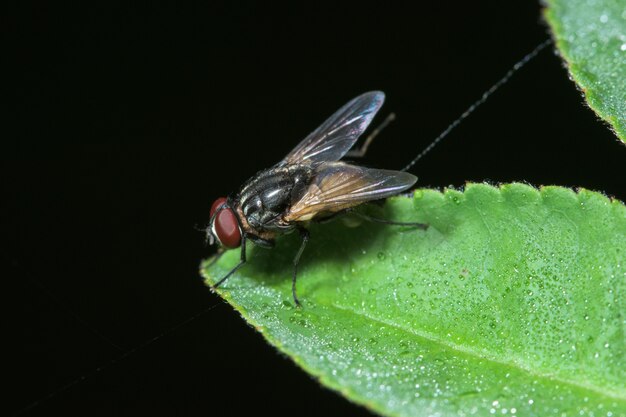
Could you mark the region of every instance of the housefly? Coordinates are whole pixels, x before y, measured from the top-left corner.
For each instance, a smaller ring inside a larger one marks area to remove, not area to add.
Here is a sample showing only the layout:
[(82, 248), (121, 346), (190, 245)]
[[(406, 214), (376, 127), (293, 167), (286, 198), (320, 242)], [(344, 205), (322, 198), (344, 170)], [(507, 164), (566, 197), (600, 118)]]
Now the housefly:
[[(383, 92), (369, 92), (350, 101), (307, 137), (281, 161), (272, 168), (259, 172), (230, 197), (217, 199), (211, 207), (207, 238), (212, 243), (219, 243), (221, 247), (214, 261), (227, 249), (241, 248), (240, 262), (213, 286), (215, 288), (224, 282), (246, 262), (245, 246), (248, 240), (262, 246), (272, 247), (276, 236), (298, 230), (303, 240), (293, 262), (292, 288), (295, 304), (299, 305), (296, 292), (297, 265), (310, 235), (306, 228), (307, 222), (324, 220), (347, 211), (360, 204), (388, 197), (406, 190), (416, 182), (416, 177), (406, 172), (503, 85), (518, 71), (553, 42), (548, 38), (522, 58), (499, 80), (489, 88), (423, 150), (400, 171), (369, 169), (339, 161), (345, 156), (363, 156), (369, 144), (385, 123), (369, 136), (359, 151), (349, 151), (368, 126), (384, 101)], [(139, 352), (169, 334), (212, 310), (216, 305), (212, 306), (182, 321), (148, 340), (125, 351), (117, 357), (51, 392), (19, 410), (15, 415), (27, 412), (54, 398), (98, 373)], [(395, 225), (407, 225), (426, 229), (426, 225), (418, 223), (404, 223), (374, 218), (355, 212), (369, 220)]]
[[(219, 242), (221, 254), (226, 249), (240, 248), (240, 263), (213, 285), (214, 289), (223, 283), (246, 262), (246, 245), (248, 241), (263, 247), (272, 247), (277, 236), (298, 230), (302, 240), (300, 247), (294, 258), (292, 280), (292, 292), (295, 305), (300, 306), (296, 290), (297, 267), (301, 256), (309, 239), (309, 232), (306, 227), (309, 222), (325, 220), (347, 211), (360, 204), (392, 196), (408, 189), (416, 183), (417, 177), (407, 172), (366, 168), (341, 161), (368, 126), (382, 105), (385, 97), (381, 91), (373, 91), (361, 95), (348, 102), (296, 146), (290, 153), (274, 166), (259, 172), (241, 186), (239, 190), (227, 197), (220, 197), (212, 204), (207, 236), (210, 243)], [(428, 226), (420, 223), (406, 223), (374, 218), (361, 214), (366, 219), (394, 225), (412, 226), (424, 229)], [(352, 153), (356, 156), (363, 156), (368, 144), (378, 131), (375, 131), (367, 140), (360, 151)]]

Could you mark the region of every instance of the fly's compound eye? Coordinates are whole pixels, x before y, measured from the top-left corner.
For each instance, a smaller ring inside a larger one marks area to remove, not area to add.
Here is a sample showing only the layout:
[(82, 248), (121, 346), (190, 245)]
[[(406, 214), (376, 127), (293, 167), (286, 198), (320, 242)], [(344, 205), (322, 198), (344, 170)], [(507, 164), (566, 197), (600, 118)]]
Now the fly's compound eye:
[(212, 205), (210, 209), (210, 216), (212, 219), (213, 215), (218, 208), (223, 205), (226, 204), (227, 200), (225, 197), (221, 197), (217, 199), (216, 199)]
[[(223, 246), (230, 249), (239, 247), (241, 243), (241, 231), (236, 216), (232, 209), (228, 207), (222, 207), (228, 201), (223, 197), (216, 200), (211, 207), (211, 219), (215, 213), (215, 216), (212, 229), (217, 238)], [(216, 211), (221, 207), (219, 211)]]
[(215, 218), (214, 227), (217, 237), (223, 246), (227, 248), (236, 248), (240, 246), (241, 242), (241, 232), (234, 212), (229, 208), (225, 208), (220, 211)]

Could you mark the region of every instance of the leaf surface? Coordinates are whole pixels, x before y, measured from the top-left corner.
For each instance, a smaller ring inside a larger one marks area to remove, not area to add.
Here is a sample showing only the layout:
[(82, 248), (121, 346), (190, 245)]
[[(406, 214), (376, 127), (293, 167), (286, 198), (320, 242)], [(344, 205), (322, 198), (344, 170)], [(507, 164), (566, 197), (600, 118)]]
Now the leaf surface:
[[(369, 223), (350, 228), (340, 220), (311, 227), (311, 239), (299, 267), (298, 292), (304, 308), (294, 308), (290, 290), (292, 261), (300, 243), (297, 234), (280, 237), (275, 249), (249, 248), (249, 262), (218, 291), (270, 342), (325, 385), (385, 416), (471, 415), (570, 416), (577, 415), (626, 416), (626, 206), (600, 194), (584, 190), (578, 193), (559, 187), (534, 188), (519, 183), (496, 188), (485, 184), (469, 184), (464, 191), (417, 190), (413, 197), (392, 197), (381, 207), (368, 207), (369, 214), (401, 221), (420, 221), (430, 224), (428, 231)], [(235, 249), (212, 266), (203, 263), (202, 272), (208, 283), (215, 282), (237, 263), (239, 255)]]
[(604, 120), (608, 122), (622, 141), (626, 141), (626, 3), (622, 0), (546, 0), (548, 7), (545, 12), (546, 19), (550, 25), (558, 50), (565, 61), (572, 78), (583, 92), (590, 107)]

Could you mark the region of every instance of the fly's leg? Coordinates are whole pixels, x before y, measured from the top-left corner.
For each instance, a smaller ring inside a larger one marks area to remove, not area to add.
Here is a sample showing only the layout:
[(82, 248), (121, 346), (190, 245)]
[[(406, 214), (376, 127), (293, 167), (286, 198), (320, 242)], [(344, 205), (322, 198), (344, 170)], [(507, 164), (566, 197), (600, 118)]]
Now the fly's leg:
[(369, 221), (384, 224), (390, 225), (405, 226), (415, 227), (424, 230), (428, 229), (429, 225), (427, 224), (416, 222), (400, 222), (384, 219), (373, 217), (361, 212), (355, 210), (353, 213)]
[(242, 237), (241, 246), (240, 258), (240, 262), (230, 271), (227, 274), (211, 287), (213, 289), (217, 288), (223, 283), (234, 273), (242, 266), (246, 263), (246, 237), (245, 233)]
[(299, 232), (302, 239), (301, 245), (294, 259), (293, 263), (294, 269), (293, 267), (292, 284), (292, 294), (294, 302), (297, 307), (301, 307), (300, 303), (297, 296), (296, 285), (297, 274), (298, 264), (301, 256), (304, 250), (309, 239), (310, 234), (308, 230), (304, 228), (298, 228)]
[(390, 113), (384, 121), (374, 129), (370, 135), (366, 138), (364, 144), (358, 149), (354, 149), (349, 151), (344, 155), (347, 157), (357, 158), (364, 157), (367, 151), (369, 146), (374, 139), (389, 123), (393, 121), (396, 117), (394, 113)]

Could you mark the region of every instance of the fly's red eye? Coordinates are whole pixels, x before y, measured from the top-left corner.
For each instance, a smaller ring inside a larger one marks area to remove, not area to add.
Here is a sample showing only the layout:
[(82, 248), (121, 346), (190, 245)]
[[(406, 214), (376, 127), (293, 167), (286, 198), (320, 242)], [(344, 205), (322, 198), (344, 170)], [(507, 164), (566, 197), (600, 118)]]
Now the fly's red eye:
[(221, 197), (216, 200), (215, 200), (210, 209), (210, 216), (211, 218), (219, 206), (226, 203), (227, 199), (225, 197)]
[(238, 222), (233, 211), (229, 208), (224, 208), (217, 215), (214, 222), (214, 228), (218, 238), (222, 245), (230, 249), (239, 247), (241, 243), (241, 233)]

